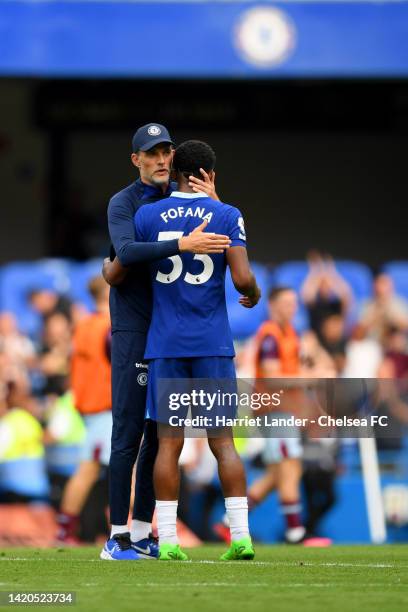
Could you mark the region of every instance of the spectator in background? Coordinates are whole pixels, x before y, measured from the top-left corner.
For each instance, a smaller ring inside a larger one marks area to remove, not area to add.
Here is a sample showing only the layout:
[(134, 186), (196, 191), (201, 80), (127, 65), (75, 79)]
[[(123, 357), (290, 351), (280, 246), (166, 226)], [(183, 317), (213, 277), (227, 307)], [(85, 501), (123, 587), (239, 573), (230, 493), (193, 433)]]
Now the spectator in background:
[(95, 302), (96, 311), (81, 320), (77, 325), (74, 332), (71, 371), (71, 382), (75, 406), (84, 418), (86, 434), (81, 461), (75, 473), (68, 482), (63, 495), (58, 521), (60, 529), (57, 538), (67, 544), (78, 544), (77, 532), (80, 514), (91, 490), (99, 477), (101, 466), (109, 466), (111, 435), (112, 431), (110, 341), (109, 286), (102, 277), (94, 277), (89, 284), (89, 290)]
[(337, 271), (331, 257), (320, 255), (317, 251), (313, 251), (308, 254), (309, 272), (301, 288), (301, 297), (307, 308), (310, 320), (310, 327), (317, 335), (320, 341), (322, 338), (322, 324), (329, 317), (335, 315), (346, 317), (350, 307), (352, 299), (352, 292), (350, 287)]
[[(265, 446), (263, 457), (266, 467), (264, 474), (249, 487), (248, 494), (249, 508), (252, 509), (264, 500), (275, 487), (278, 492), (281, 511), (285, 518), (285, 540), (291, 543), (300, 543), (305, 535), (305, 529), (302, 523), (301, 513), (300, 482), (302, 473), (301, 460), (302, 450), (299, 427), (281, 427), (277, 432), (279, 437), (265, 437)], [(294, 290), (284, 285), (272, 289), (269, 296), (269, 307), (270, 319), (262, 324), (257, 333), (255, 340), (256, 380), (289, 377), (295, 378), (302, 375), (309, 375), (310, 371), (308, 367), (302, 368), (300, 356), (300, 341), (292, 323), (297, 309), (297, 296)], [(290, 396), (292, 405), (295, 405), (299, 394), (297, 389), (285, 389), (285, 398)], [(262, 433), (266, 436), (270, 433), (264, 429)]]
[(3, 386), (3, 396), (0, 400), (0, 503), (19, 503), (35, 501), (45, 501), (48, 496), (48, 481), (46, 475), (44, 456), (43, 433), (41, 425), (32, 413), (36, 411), (37, 406), (29, 394), (29, 388), (12, 382)]
[(366, 331), (369, 337), (376, 339), (382, 344), (384, 343), (387, 331), (391, 326), (397, 330), (408, 331), (408, 302), (395, 293), (393, 281), (390, 276), (380, 272), (374, 280), (373, 289), (374, 297), (363, 305), (359, 323)]
[(13, 381), (28, 385), (29, 377), (29, 368), (34, 366), (36, 357), (35, 348), (30, 339), (19, 332), (15, 316), (11, 313), (7, 312), (0, 313), (0, 378), (4, 381)]
[(388, 419), (387, 438), (382, 437), (381, 427), (375, 427), (378, 449), (399, 449), (402, 445), (402, 437), (406, 432), (405, 426), (408, 422), (408, 335), (399, 329), (392, 327), (385, 331), (384, 342), (384, 356), (377, 373), (379, 385), (379, 405), (377, 409), (377, 414), (387, 415)]
[(384, 348), (385, 352), (384, 359), (379, 367), (378, 378), (408, 379), (408, 334), (395, 327), (391, 327), (385, 332), (384, 343)]
[(55, 314), (62, 314), (71, 324), (73, 317), (73, 305), (71, 300), (65, 295), (60, 295), (55, 291), (47, 289), (33, 289), (28, 294), (28, 300), (33, 309), (40, 314), (44, 322), (51, 316)]
[(3, 351), (9, 355), (13, 361), (24, 367), (31, 364), (35, 355), (35, 349), (33, 344), (30, 339), (25, 336), (18, 331), (17, 321), (14, 315), (9, 312), (2, 312), (0, 315), (0, 345)]
[(61, 503), (63, 491), (68, 480), (75, 472), (80, 462), (85, 433), (85, 427), (81, 416), (75, 407), (72, 391), (69, 391), (57, 398), (51, 398), (45, 410), (44, 417), (45, 427), (44, 440), (46, 447), (46, 458), (47, 470), (51, 488), (50, 493), (50, 503), (58, 511)]
[(346, 352), (347, 340), (345, 328), (345, 319), (343, 314), (331, 314), (324, 319), (321, 324), (320, 337), (320, 341), (323, 347), (331, 357), (335, 365), (337, 374), (341, 375), (344, 369), (346, 361)]
[[(307, 538), (312, 538), (319, 537), (319, 525), (322, 519), (332, 507), (336, 501), (335, 488), (336, 466), (336, 457), (338, 446), (337, 440), (332, 438), (308, 438), (304, 441), (303, 458), (303, 480), (306, 502), (306, 520), (305, 525), (307, 534)], [(330, 543), (329, 539), (326, 543)]]
[(67, 379), (69, 372), (69, 365), (71, 350), (71, 326), (67, 317), (61, 313), (56, 312), (47, 317), (45, 321), (43, 333), (43, 342), (40, 350), (39, 363), (39, 367), (45, 379), (43, 391), (44, 394), (53, 394), (59, 396), (63, 394), (67, 387)]
[(344, 378), (376, 378), (383, 356), (382, 348), (379, 342), (375, 339), (368, 336), (367, 331), (362, 325), (358, 324), (354, 329), (351, 338), (347, 344), (345, 356), (345, 366), (343, 372)]

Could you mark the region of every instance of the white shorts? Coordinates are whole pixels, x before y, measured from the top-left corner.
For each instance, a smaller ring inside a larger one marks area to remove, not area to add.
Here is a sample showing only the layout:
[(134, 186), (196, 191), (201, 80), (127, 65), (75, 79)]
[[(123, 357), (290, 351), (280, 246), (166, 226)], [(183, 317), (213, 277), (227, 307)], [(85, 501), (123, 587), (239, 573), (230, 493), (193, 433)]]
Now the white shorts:
[(298, 459), (302, 457), (302, 445), (300, 437), (296, 438), (290, 437), (292, 438), (264, 438), (265, 446), (262, 455), (263, 460), (267, 464), (279, 463), (283, 460), (288, 458), (292, 459), (294, 458)]
[[(286, 458), (297, 459), (302, 458), (302, 450), (301, 433), (299, 427), (293, 425), (283, 426), (273, 429), (275, 436), (270, 438), (271, 429), (264, 426), (260, 428), (264, 436), (265, 445), (262, 455), (263, 460), (267, 464), (279, 463)], [(276, 413), (272, 415), (277, 418), (291, 416), (287, 413)]]
[(86, 434), (81, 454), (81, 461), (97, 461), (102, 465), (109, 465), (111, 449), (112, 421), (112, 413), (110, 409), (99, 413), (85, 415), (83, 417), (86, 429)]

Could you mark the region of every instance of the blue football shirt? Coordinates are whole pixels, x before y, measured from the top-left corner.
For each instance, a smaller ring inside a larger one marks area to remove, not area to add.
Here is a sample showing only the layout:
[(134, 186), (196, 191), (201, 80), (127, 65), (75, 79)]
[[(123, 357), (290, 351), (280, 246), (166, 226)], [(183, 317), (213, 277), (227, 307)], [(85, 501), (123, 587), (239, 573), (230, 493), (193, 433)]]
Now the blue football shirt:
[[(153, 290), (153, 313), (148, 335), (145, 357), (149, 359), (159, 358), (219, 356), (231, 357), (235, 355), (225, 301), (225, 281), (226, 259), (225, 253), (210, 255), (196, 255), (185, 253), (150, 264)], [(172, 239), (187, 235), (206, 219), (208, 223), (206, 231), (230, 236), (232, 246), (247, 246), (243, 218), (238, 208), (214, 200), (202, 193), (185, 193), (175, 191), (171, 196), (152, 205), (147, 204), (139, 208), (135, 215), (136, 240), (152, 242)]]

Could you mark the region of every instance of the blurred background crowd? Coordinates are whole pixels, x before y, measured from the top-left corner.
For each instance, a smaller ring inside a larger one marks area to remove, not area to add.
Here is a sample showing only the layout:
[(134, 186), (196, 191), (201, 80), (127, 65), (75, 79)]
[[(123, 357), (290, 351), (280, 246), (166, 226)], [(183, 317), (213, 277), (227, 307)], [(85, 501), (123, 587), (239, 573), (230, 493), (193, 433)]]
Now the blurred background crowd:
[[(82, 418), (76, 409), (71, 387), (72, 337), (79, 322), (94, 308), (87, 284), (101, 268), (99, 259), (78, 265), (60, 259), (4, 265), (0, 277), (0, 296), (13, 295), (15, 310), (0, 310), (0, 504), (42, 504), (59, 511), (64, 487), (79, 465), (85, 430)], [(246, 311), (238, 305), (238, 295), (227, 276), (227, 302), (237, 350), (237, 373), (242, 379), (254, 377), (253, 339), (259, 327), (270, 315), (268, 295), (271, 289), (284, 286), (294, 289), (298, 302), (289, 314), (300, 337), (301, 361), (309, 375), (364, 379), (387, 378), (408, 382), (408, 295), (403, 281), (408, 277), (408, 263), (401, 262), (385, 266), (375, 274), (364, 264), (349, 261), (336, 262), (328, 255), (311, 250), (305, 261), (289, 262), (273, 268), (255, 263), (253, 267), (263, 290), (263, 300), (253, 311)], [(368, 539), (357, 439), (337, 439), (332, 430), (332, 439), (311, 437), (303, 433), (303, 472), (304, 520), (309, 533), (339, 541)], [(406, 464), (408, 456), (408, 396), (404, 385), (399, 393), (383, 402), (381, 412), (389, 416), (389, 428), (385, 437), (377, 432), (377, 445), (385, 471), (386, 485), (383, 492), (387, 517), (397, 539), (406, 537), (408, 526), (408, 488), (406, 484)], [(204, 440), (194, 438), (187, 441), (181, 460), (183, 473), (180, 517), (201, 539), (216, 539), (222, 504), (222, 496), (216, 473), (216, 464)], [(81, 515), (79, 537), (90, 542), (106, 533), (107, 473), (105, 460)], [(281, 540), (283, 530), (273, 493), (252, 515), (254, 536), (267, 541)], [(237, 440), (238, 447), (246, 462), (250, 483), (262, 472), (264, 439), (250, 437)], [(352, 529), (337, 518), (356, 511), (356, 499), (361, 516)], [(55, 289), (67, 273), (66, 284), (75, 283), (76, 300), (70, 291), (60, 292)], [(321, 489), (316, 502), (316, 482)], [(49, 517), (56, 533), (52, 512)]]

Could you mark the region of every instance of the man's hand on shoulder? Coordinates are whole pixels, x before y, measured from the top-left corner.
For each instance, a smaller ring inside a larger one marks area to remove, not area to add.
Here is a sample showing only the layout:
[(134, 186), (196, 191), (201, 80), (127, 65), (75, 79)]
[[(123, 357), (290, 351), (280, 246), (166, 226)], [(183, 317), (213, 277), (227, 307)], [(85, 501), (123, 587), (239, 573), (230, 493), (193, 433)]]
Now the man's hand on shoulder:
[(213, 172), (213, 178), (211, 179), (207, 172), (203, 168), (199, 168), (203, 178), (202, 180), (197, 178), (192, 175), (189, 178), (189, 185), (193, 190), (195, 192), (203, 192), (207, 194), (211, 198), (219, 201), (219, 199), (215, 189), (215, 172)]
[(105, 258), (103, 262), (102, 273), (105, 280), (110, 286), (114, 286), (118, 285), (123, 281), (127, 274), (127, 268), (123, 267), (120, 263), (119, 259), (116, 257), (112, 262), (109, 258)]
[(197, 254), (210, 254), (223, 253), (225, 249), (229, 248), (231, 241), (228, 236), (203, 232), (208, 223), (205, 219), (189, 236), (184, 236), (179, 239), (179, 248), (180, 252), (189, 252)]
[(247, 308), (251, 308), (255, 306), (259, 301), (261, 296), (261, 291), (260, 289), (257, 285), (254, 291), (254, 292), (246, 296), (242, 296), (240, 297), (239, 302), (243, 307)]

